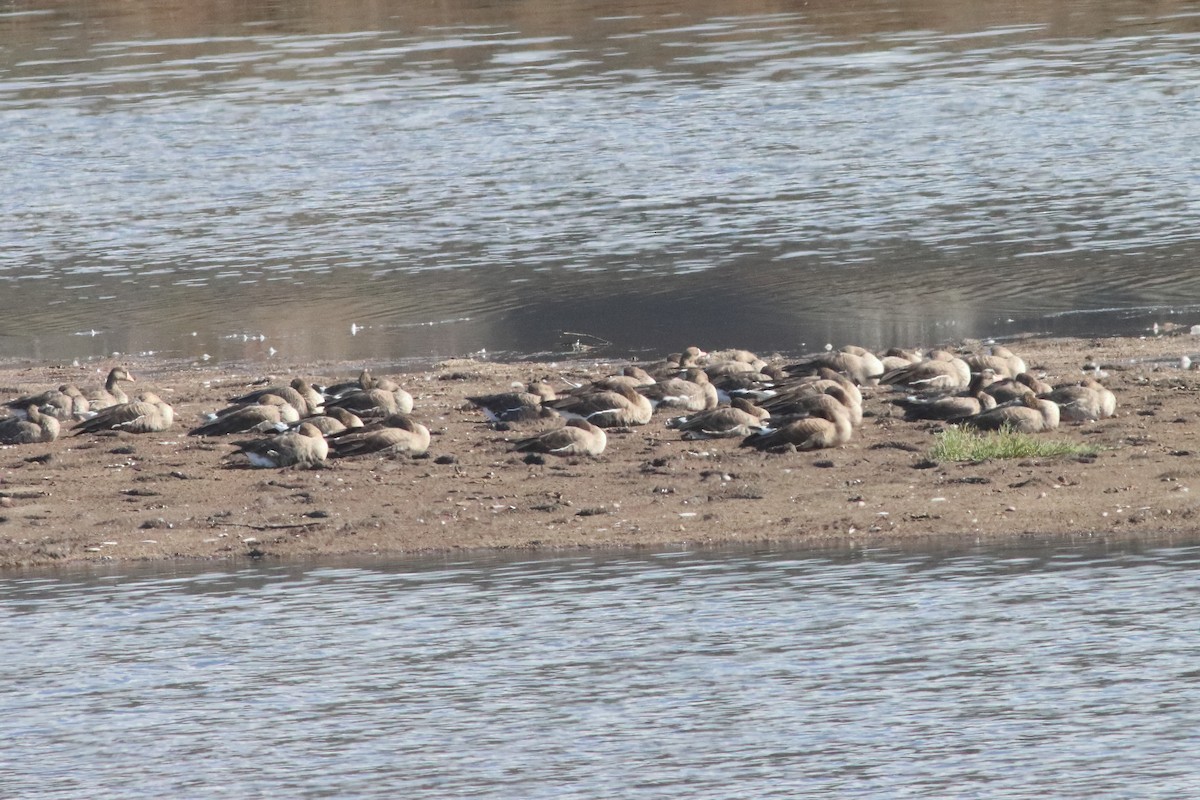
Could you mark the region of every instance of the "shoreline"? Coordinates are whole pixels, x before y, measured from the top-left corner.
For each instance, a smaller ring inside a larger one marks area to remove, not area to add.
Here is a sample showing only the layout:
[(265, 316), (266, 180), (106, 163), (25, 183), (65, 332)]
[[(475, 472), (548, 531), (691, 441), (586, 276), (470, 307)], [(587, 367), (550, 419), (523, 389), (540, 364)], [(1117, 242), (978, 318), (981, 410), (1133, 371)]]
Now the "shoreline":
[(71, 381), (93, 389), (114, 364), (127, 364), (139, 378), (133, 391), (155, 390), (176, 407), (176, 424), (165, 434), (68, 435), (51, 444), (0, 447), (0, 570), (85, 563), (278, 561), (349, 557), (413, 557), (510, 551), (537, 554), (757, 545), (840, 551), (922, 543), (991, 544), (1041, 540), (1166, 542), (1200, 535), (1200, 508), (1189, 487), (1199, 482), (1200, 424), (1197, 414), (1200, 377), (1179, 364), (1197, 342), (1193, 336), (1162, 336), (1138, 338), (1013, 340), (1009, 345), (1052, 384), (1077, 380), (1086, 357), (1103, 365), (1119, 404), (1116, 417), (1037, 435), (1099, 445), (1095, 460), (1037, 459), (918, 467), (938, 426), (902, 421), (882, 387), (865, 390), (867, 417), (848, 444), (831, 450), (776, 454), (738, 448), (738, 440), (682, 441), (659, 413), (649, 425), (610, 433), (608, 450), (598, 458), (547, 459), (544, 465), (527, 465), (510, 443), (548, 424), (520, 424), (505, 432), (489, 429), (478, 411), (463, 406), (468, 395), (506, 390), (512, 382), (544, 378), (557, 387), (609, 373), (627, 362), (588, 357), (554, 362), (447, 360), (417, 372), (392, 374), (415, 398), (414, 414), (434, 433), (428, 458), (367, 457), (335, 460), (326, 470), (246, 469), (227, 463), (232, 437), (186, 437), (194, 421), (259, 380), (301, 377), (328, 382), (352, 377), (362, 364), (285, 362), (210, 365), (142, 357), (97, 360), (80, 366), (0, 364), (2, 398)]

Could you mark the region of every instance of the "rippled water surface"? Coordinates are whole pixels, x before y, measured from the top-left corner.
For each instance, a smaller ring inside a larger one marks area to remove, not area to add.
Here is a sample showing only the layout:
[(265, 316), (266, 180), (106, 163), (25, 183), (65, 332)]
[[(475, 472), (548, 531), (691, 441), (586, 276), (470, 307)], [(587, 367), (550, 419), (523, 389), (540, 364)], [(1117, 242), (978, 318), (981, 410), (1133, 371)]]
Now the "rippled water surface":
[(967, 335), (1131, 332), (1157, 321), (1194, 322), (1200, 288), (1196, 223), (1200, 208), (1200, 9), (1183, 2), (992, 3), (897, 0), (792, 3), (550, 2), (144, 4), (34, 1), (0, 9), (0, 356), (64, 357), (147, 350), (186, 355), (392, 358), (488, 351), (521, 354), (555, 351), (584, 333), (612, 343), (609, 352), (664, 352), (692, 342), (792, 350), (833, 342), (924, 344)]
[(0, 665), (0, 762), (5, 796), (26, 798), (153, 797), (607, 798), (798, 797), (1180, 798), (1194, 796), (1200, 782), (1193, 751), (1200, 715), (1198, 545), (1156, 549), (1041, 549), (829, 556), (783, 552), (677, 553), (323, 567), (255, 567), (227, 571), (10, 573), (0, 577), (5, 656)]

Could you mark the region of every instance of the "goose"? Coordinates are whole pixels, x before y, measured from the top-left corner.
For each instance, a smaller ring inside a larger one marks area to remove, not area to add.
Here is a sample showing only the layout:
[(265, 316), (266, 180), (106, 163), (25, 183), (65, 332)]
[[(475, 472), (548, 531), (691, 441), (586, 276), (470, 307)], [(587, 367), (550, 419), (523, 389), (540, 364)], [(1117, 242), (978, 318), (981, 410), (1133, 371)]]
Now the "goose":
[(708, 354), (708, 360), (710, 364), (735, 361), (754, 365), (756, 369), (759, 369), (761, 364), (767, 363), (753, 352), (743, 349), (722, 349), (724, 350), (715, 351)]
[(214, 436), (245, 433), (254, 431), (263, 432), (270, 430), (277, 430), (300, 421), (300, 414), (293, 406), (281, 397), (271, 394), (262, 394), (254, 404), (227, 407), (218, 412), (205, 423), (189, 431), (187, 436)]
[(896, 347), (892, 347), (879, 356), (880, 360), (885, 372), (888, 372), (918, 363), (925, 359), (919, 352)]
[(564, 417), (585, 419), (600, 427), (608, 428), (644, 425), (650, 422), (653, 412), (653, 405), (649, 399), (626, 386), (617, 386), (611, 389), (591, 389), (572, 394), (544, 404), (555, 410)]
[(991, 369), (998, 377), (1012, 379), (1020, 373), (1014, 371), (1013, 362), (1009, 359), (989, 354), (970, 354), (963, 359), (968, 365), (973, 373), (977, 373), (984, 369)]
[(704, 370), (697, 368), (688, 368), (682, 377), (677, 377), (661, 380), (650, 386), (642, 387), (638, 392), (651, 400), (655, 407), (676, 408), (688, 411), (699, 411), (710, 410), (717, 407), (719, 400), (717, 390), (712, 384)]
[(848, 416), (839, 405), (813, 409), (812, 416), (794, 420), (777, 429), (765, 429), (759, 433), (753, 433), (742, 441), (741, 446), (754, 447), (762, 451), (792, 445), (798, 450), (810, 450), (837, 447), (849, 441), (852, 435), (852, 427)]
[(388, 378), (375, 378), (367, 367), (361, 371), (358, 380), (340, 383), (327, 387), (324, 391), (325, 396), (331, 400), (353, 392), (366, 391), (377, 388), (387, 391), (394, 391), (401, 388), (398, 384)]
[(351, 392), (326, 402), (326, 408), (343, 408), (358, 415), (383, 416), (393, 414), (409, 414), (413, 408), (413, 398), (408, 392), (398, 387), (392, 389), (380, 388), (376, 388)]
[(957, 392), (968, 388), (971, 380), (970, 367), (962, 360), (952, 356), (946, 357), (938, 355), (920, 362), (886, 372), (879, 378), (879, 383), (889, 385), (893, 388), (925, 393), (936, 393)]
[(309, 382), (297, 377), (286, 385), (269, 387), (251, 392), (231, 399), (230, 403), (244, 405), (256, 403), (263, 395), (274, 395), (283, 398), (303, 416), (315, 415), (319, 413), (325, 401), (324, 396)]
[(653, 378), (668, 378), (678, 374), (682, 370), (692, 367), (701, 365), (708, 356), (707, 352), (695, 346), (689, 346), (680, 353), (670, 353), (664, 361), (647, 365), (646, 370)]
[(1013, 379), (1001, 378), (988, 384), (982, 388), (983, 392), (990, 395), (996, 400), (998, 405), (1015, 403), (1027, 396), (1033, 396), (1037, 393), (1026, 384)]
[(1079, 384), (1056, 387), (1049, 392), (1038, 394), (1039, 398), (1055, 402), (1060, 406), (1061, 419), (1074, 422), (1092, 421), (1113, 416), (1115, 412), (1115, 397), (1106, 387), (1091, 379), (1086, 379)]
[(1092, 377), (1086, 377), (1081, 381), (1081, 385), (1091, 388), (1099, 393), (1101, 398), (1101, 411), (1104, 418), (1112, 417), (1116, 415), (1117, 402), (1115, 394), (1103, 384), (1099, 381)]
[(978, 392), (970, 395), (961, 395), (930, 398), (911, 397), (892, 400), (892, 403), (904, 409), (906, 420), (932, 420), (953, 421), (978, 414), (996, 407), (997, 403), (995, 398), (985, 392)]
[(790, 375), (799, 376), (815, 374), (823, 367), (842, 374), (859, 386), (883, 380), (879, 374), (871, 372), (871, 367), (857, 354), (840, 351), (831, 351), (813, 355), (802, 361), (784, 366), (783, 370)]
[(146, 433), (161, 432), (170, 428), (174, 421), (174, 410), (154, 392), (144, 392), (135, 400), (103, 409), (94, 416), (76, 424), (72, 429), (75, 435), (111, 430), (135, 433)]
[(563, 427), (547, 431), (537, 435), (520, 440), (514, 444), (514, 451), (542, 453), (560, 456), (598, 456), (605, 450), (607, 443), (607, 435), (603, 429), (583, 419), (569, 419)]
[(543, 406), (543, 402), (556, 399), (557, 395), (552, 387), (543, 382), (529, 384), (521, 390), (487, 395), (467, 397), (469, 403), (482, 411), (489, 422), (523, 422), (556, 415), (553, 410)]
[(733, 437), (737, 436), (744, 437), (764, 427), (771, 414), (743, 398), (735, 398), (730, 405), (686, 416), (677, 417), (667, 420), (666, 427), (682, 431), (682, 438), (691, 440), (700, 439)]
[(72, 384), (63, 384), (57, 388), (44, 391), (34, 395), (27, 395), (5, 403), (5, 406), (18, 416), (25, 417), (29, 405), (36, 405), (43, 414), (48, 414), (61, 421), (65, 421), (82, 417), (90, 411), (90, 405), (82, 392)]
[(873, 352), (859, 346), (853, 345), (847, 345), (839, 349), (843, 352), (858, 356), (862, 361), (867, 374), (867, 383), (873, 385), (878, 383), (878, 378), (886, 371), (882, 362)]
[(991, 349), (991, 354), (996, 357), (1004, 358), (1009, 362), (1010, 368), (1016, 376), (1027, 371), (1027, 366), (1025, 361), (1019, 356), (1006, 347), (1001, 345), (993, 345)]
[(716, 389), (720, 402), (730, 403), (734, 398), (741, 397), (751, 400), (761, 400), (777, 394), (775, 378), (765, 373), (753, 372), (722, 374), (714, 377), (710, 376), (710, 380)]
[(396, 455), (407, 454), (413, 456), (421, 455), (427, 452), (430, 442), (430, 430), (406, 414), (398, 413), (387, 416), (379, 422), (361, 428), (348, 430), (330, 437), (329, 442), (333, 455), (343, 457), (377, 453)]
[(31, 404), (25, 408), (26, 417), (10, 417), (0, 420), (0, 445), (48, 443), (57, 440), (60, 430), (59, 421), (52, 415), (41, 412), (36, 404)]
[(275, 468), (293, 466), (308, 468), (324, 466), (328, 453), (328, 445), (322, 433), (316, 426), (306, 422), (293, 431), (287, 431), (269, 438), (256, 440), (235, 442), (236, 449), (235, 454), (244, 454), (253, 468)]
[(1044, 394), (1053, 391), (1054, 387), (1049, 384), (1045, 381), (1027, 372), (1021, 372), (1014, 377), (1016, 381), (1030, 388), (1036, 394)]
[(754, 363), (736, 360), (727, 360), (723, 361), (710, 361), (703, 369), (710, 379), (715, 380), (721, 377), (759, 374), (761, 368), (766, 366), (765, 362)]
[(783, 419), (811, 414), (812, 409), (823, 406), (829, 407), (836, 406), (846, 413), (853, 427), (861, 425), (863, 417), (862, 408), (842, 386), (832, 381), (819, 381), (799, 385), (785, 394), (762, 401), (762, 406), (769, 411), (773, 419)]
[(96, 390), (88, 395), (87, 400), (91, 411), (97, 411), (119, 404), (129, 402), (129, 397), (120, 387), (120, 382), (136, 382), (136, 378), (124, 366), (118, 366), (110, 370), (106, 378), (103, 388)]
[(1041, 399), (1031, 393), (1015, 403), (1000, 406), (959, 420), (959, 424), (982, 430), (994, 431), (1006, 427), (1020, 433), (1034, 433), (1057, 428), (1060, 420), (1060, 411), (1058, 405), (1052, 401)]
[(325, 436), (340, 433), (348, 429), (365, 427), (363, 421), (357, 416), (350, 412), (340, 408), (331, 408), (325, 413), (304, 418), (300, 424), (309, 424), (315, 427)]

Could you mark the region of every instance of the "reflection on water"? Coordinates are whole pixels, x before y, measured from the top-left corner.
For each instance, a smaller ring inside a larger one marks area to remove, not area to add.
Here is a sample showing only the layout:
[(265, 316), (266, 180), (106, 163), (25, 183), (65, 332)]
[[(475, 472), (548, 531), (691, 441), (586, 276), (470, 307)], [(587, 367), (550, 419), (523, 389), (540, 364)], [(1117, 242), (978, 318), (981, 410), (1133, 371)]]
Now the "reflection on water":
[(840, 556), (744, 551), (344, 566), (10, 574), (0, 578), (0, 610), (7, 651), (0, 673), (0, 767), (7, 797), (576, 797), (1028, 797), (1048, 787), (1055, 798), (1187, 797), (1197, 784), (1190, 748), (1198, 717), (1195, 577), (1200, 545), (1160, 549), (1044, 548)]
[(489, 351), (537, 352), (561, 346), (559, 331), (581, 329), (614, 342), (613, 352), (671, 349), (690, 342), (796, 350), (830, 341), (926, 343), (972, 334), (1129, 332), (1167, 314), (1194, 315), (1179, 299), (1197, 296), (1194, 175), (1200, 171), (1192, 134), (1200, 120), (1200, 15), (1185, 3), (1003, 4), (891, 1), (740, 4), (734, 17), (724, 4), (643, 2), (378, 4), (337, 9), (298, 3), (204, 4), (159, 11), (116, 3), (32, 3), (0, 16), (0, 157), (7, 191), (0, 193), (0, 355), (68, 356), (154, 349), (186, 354), (244, 355), (240, 335), (260, 336), (286, 356), (378, 358)]

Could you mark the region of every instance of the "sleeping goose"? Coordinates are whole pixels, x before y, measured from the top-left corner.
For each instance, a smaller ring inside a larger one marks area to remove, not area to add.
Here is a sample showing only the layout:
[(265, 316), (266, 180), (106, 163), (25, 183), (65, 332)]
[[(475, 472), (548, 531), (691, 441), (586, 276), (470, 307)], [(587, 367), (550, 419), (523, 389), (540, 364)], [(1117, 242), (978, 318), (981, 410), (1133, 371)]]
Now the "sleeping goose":
[(555, 410), (564, 417), (585, 419), (598, 426), (606, 428), (644, 425), (650, 422), (653, 414), (653, 406), (649, 399), (626, 386), (616, 386), (611, 389), (585, 389), (544, 404)]
[(49, 414), (42, 413), (36, 404), (31, 404), (25, 409), (26, 417), (11, 417), (0, 419), (0, 444), (24, 444), (47, 443), (55, 441), (60, 433), (59, 421)]
[(335, 456), (342, 457), (379, 453), (394, 455), (421, 455), (427, 452), (431, 439), (429, 429), (406, 414), (397, 413), (390, 415), (379, 422), (331, 436), (329, 440), (331, 451)]
[(299, 422), (300, 414), (293, 406), (281, 397), (271, 394), (264, 394), (253, 404), (228, 407), (219, 411), (203, 424), (189, 431), (188, 436), (215, 436), (245, 433), (256, 431), (280, 430), (289, 424)]
[(328, 445), (320, 430), (312, 424), (303, 423), (295, 430), (282, 433), (272, 437), (256, 440), (235, 442), (237, 449), (235, 453), (245, 454), (252, 467), (265, 468), (276, 468), (292, 466), (307, 468), (324, 466), (328, 453)]
[(848, 442), (853, 434), (849, 417), (839, 404), (813, 409), (811, 416), (798, 419), (788, 423), (777, 429), (765, 429), (760, 433), (754, 433), (744, 439), (740, 445), (765, 450), (793, 445), (797, 450), (809, 450), (836, 447)]
[(75, 425), (72, 429), (77, 436), (83, 433), (95, 433), (108, 430), (141, 433), (161, 432), (170, 428), (174, 420), (174, 410), (154, 392), (144, 392), (135, 400), (120, 404), (101, 410), (98, 414)]
[(603, 429), (582, 419), (569, 419), (563, 427), (547, 431), (537, 435), (520, 440), (514, 444), (514, 450), (521, 452), (532, 452), (563, 456), (598, 456), (604, 451), (607, 443), (607, 435)]

